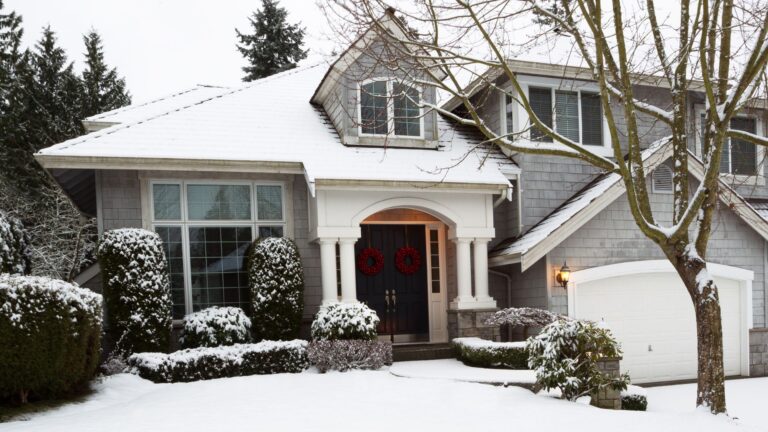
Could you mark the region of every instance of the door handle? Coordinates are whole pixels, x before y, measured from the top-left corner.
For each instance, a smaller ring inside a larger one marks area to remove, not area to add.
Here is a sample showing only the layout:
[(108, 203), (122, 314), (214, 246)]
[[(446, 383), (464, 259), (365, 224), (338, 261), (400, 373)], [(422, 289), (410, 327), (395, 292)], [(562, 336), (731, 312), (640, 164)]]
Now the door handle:
[(390, 304), (389, 289), (385, 290), (385, 300), (387, 308), (388, 311), (390, 307)]
[(393, 308), (393, 312), (396, 308), (396, 302), (397, 300), (395, 288), (391, 290), (392, 294), (392, 298)]

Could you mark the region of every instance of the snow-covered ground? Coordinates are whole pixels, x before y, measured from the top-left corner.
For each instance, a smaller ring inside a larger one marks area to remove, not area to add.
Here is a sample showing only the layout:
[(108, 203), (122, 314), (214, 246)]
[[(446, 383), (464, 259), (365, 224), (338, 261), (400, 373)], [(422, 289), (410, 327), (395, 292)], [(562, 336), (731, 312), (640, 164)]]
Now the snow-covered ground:
[(738, 422), (692, 410), (694, 392), (691, 386), (656, 388), (650, 391), (651, 406), (656, 412), (647, 413), (610, 411), (534, 395), (522, 388), (494, 386), (437, 379), (399, 378), (385, 371), (355, 371), (344, 373), (309, 373), (243, 377), (182, 384), (154, 384), (131, 375), (123, 374), (107, 378), (87, 401), (37, 415), (29, 420), (0, 425), (0, 431), (54, 431), (102, 432), (175, 431), (196, 432), (252, 430), (269, 431), (358, 431), (426, 430), (447, 431), (490, 430), (518, 430), (586, 432), (603, 431), (676, 431), (716, 432), (765, 430), (768, 420), (764, 394), (768, 379), (729, 382), (728, 391), (730, 409), (744, 419)]

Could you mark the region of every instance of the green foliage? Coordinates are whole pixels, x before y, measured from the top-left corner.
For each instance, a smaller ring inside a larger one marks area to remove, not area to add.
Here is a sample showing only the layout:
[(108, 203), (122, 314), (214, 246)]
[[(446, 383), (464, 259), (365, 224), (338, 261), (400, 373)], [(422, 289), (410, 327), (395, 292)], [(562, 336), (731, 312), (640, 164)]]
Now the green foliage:
[(647, 398), (645, 395), (633, 394), (621, 394), (621, 410), (640, 411), (647, 411)]
[(31, 399), (55, 398), (69, 395), (83, 389), (95, 375), (99, 364), (102, 308), (102, 299), (100, 295), (64, 282), (48, 278), (0, 274), (0, 351), (0, 399), (13, 399), (25, 403)]
[(103, 277), (103, 285), (107, 316), (107, 333), (115, 344), (115, 353), (126, 356), (139, 351), (164, 352), (168, 349), (172, 324), (170, 286), (166, 260), (161, 245), (161, 239), (156, 233), (141, 229), (118, 229), (106, 232), (101, 239), (98, 249), (98, 257)]
[(182, 348), (212, 347), (251, 342), (251, 321), (240, 308), (232, 307), (220, 307), (214, 306), (185, 316), (182, 334), (180, 341)]
[(29, 247), (29, 237), (20, 221), (14, 217), (7, 215), (0, 209), (0, 273), (21, 274), (29, 274), (31, 267), (31, 261)]
[(131, 97), (126, 88), (125, 80), (118, 76), (116, 68), (109, 68), (104, 59), (103, 47), (100, 35), (96, 31), (92, 30), (83, 37), (86, 49), (85, 68), (82, 74), (84, 89), (84, 96), (81, 115), (83, 118), (131, 104)]
[(308, 349), (309, 361), (322, 373), (332, 370), (345, 371), (355, 369), (367, 369), (376, 370), (386, 365), (392, 365), (392, 345), (388, 342), (373, 340), (320, 340), (311, 342)]
[(625, 390), (630, 378), (625, 374), (616, 379), (600, 372), (598, 361), (603, 358), (621, 358), (620, 346), (608, 330), (588, 321), (570, 320), (560, 320), (545, 326), (538, 335), (529, 339), (527, 345), (529, 356), (529, 367), (535, 370), (537, 381), (544, 389), (560, 389), (563, 398), (573, 401), (583, 396), (590, 395), (604, 388), (612, 388), (616, 390)]
[(375, 340), (377, 336), (377, 328), (380, 320), (375, 311), (362, 303), (336, 303), (321, 307), (311, 325), (312, 340)]
[[(528, 353), (524, 345), (512, 343), (499, 343), (473, 338), (457, 338), (452, 341), (453, 347), (458, 359), (468, 366), (487, 368), (520, 369), (528, 369)], [(475, 341), (481, 343), (473, 343)]]
[(247, 263), (252, 306), (253, 333), (256, 340), (289, 340), (298, 337), (303, 313), (304, 303), (303, 293), (304, 289), (303, 269), (297, 246), (292, 240), (284, 238), (263, 238), (255, 241), (251, 248)]
[(278, 5), (277, 0), (262, 0), (262, 8), (254, 13), (249, 20), (253, 33), (247, 35), (236, 30), (239, 43), (236, 47), (248, 62), (248, 66), (242, 68), (245, 73), (244, 81), (252, 81), (294, 68), (298, 62), (307, 57), (307, 51), (302, 49), (305, 30), (297, 24), (287, 24), (287, 11)]

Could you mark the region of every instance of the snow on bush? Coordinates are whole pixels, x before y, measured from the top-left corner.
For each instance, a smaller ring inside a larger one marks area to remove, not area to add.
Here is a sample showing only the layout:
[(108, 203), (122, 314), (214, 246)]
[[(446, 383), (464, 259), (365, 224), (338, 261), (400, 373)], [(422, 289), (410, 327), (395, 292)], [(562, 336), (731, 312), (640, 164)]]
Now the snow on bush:
[(525, 342), (497, 342), (485, 340), (474, 337), (454, 338), (452, 344), (459, 360), (469, 366), (488, 368), (523, 369), (527, 369), (528, 359), (528, 355)]
[(220, 307), (214, 306), (185, 316), (180, 343), (183, 348), (211, 347), (251, 342), (251, 321), (241, 309), (236, 307)]
[(292, 240), (284, 238), (266, 238), (256, 240), (251, 249), (248, 260), (249, 283), (252, 299), (252, 315), (254, 326), (254, 335), (257, 340), (286, 340), (298, 337), (304, 306), (303, 293), (304, 289), (303, 270), (297, 246)]
[(485, 325), (508, 325), (512, 327), (521, 327), (524, 329), (523, 334), (524, 339), (528, 339), (528, 327), (543, 327), (559, 319), (566, 319), (568, 318), (543, 309), (524, 307), (519, 308), (508, 308), (497, 311), (485, 321)]
[(365, 304), (356, 302), (357, 303), (335, 303), (320, 308), (311, 326), (312, 340), (350, 340), (354, 339), (365, 340), (375, 340), (377, 336), (377, 328), (380, 320), (375, 311), (371, 309)]
[(647, 407), (647, 390), (638, 386), (630, 385), (621, 392), (621, 410), (646, 411)]
[(168, 350), (172, 320), (170, 288), (166, 259), (162, 247), (161, 239), (156, 233), (141, 229), (117, 229), (104, 233), (98, 248), (98, 257), (102, 270), (107, 317), (107, 332), (115, 346), (115, 352), (126, 356), (134, 352), (157, 351)]
[(0, 399), (15, 398), (24, 404), (30, 398), (53, 398), (66, 395), (83, 388), (93, 377), (99, 364), (102, 315), (102, 296), (91, 291), (63, 281), (42, 277), (0, 274)]
[(309, 366), (307, 355), (307, 342), (303, 340), (293, 340), (291, 341), (264, 341), (254, 344), (237, 344), (229, 346), (186, 349), (167, 354), (163, 353), (141, 353), (130, 356), (128, 362), (131, 372), (157, 383), (189, 382), (193, 381), (261, 374), (290, 373), (300, 373)]
[(379, 369), (385, 365), (392, 365), (392, 348), (391, 343), (372, 340), (318, 340), (310, 343), (308, 350), (309, 361), (322, 373), (332, 370), (345, 371), (353, 369)]
[(625, 374), (615, 379), (601, 373), (598, 367), (598, 361), (602, 358), (615, 358), (621, 356), (620, 346), (607, 329), (603, 328), (592, 322), (576, 320), (559, 320), (544, 327), (538, 335), (529, 339), (527, 343), (527, 349), (529, 353), (529, 367), (534, 369), (538, 383), (546, 390), (559, 389), (564, 399), (574, 401), (580, 397), (591, 395), (601, 389), (610, 387), (616, 390), (625, 390), (630, 378)]
[(29, 274), (31, 269), (31, 255), (29, 245), (30, 241), (29, 236), (18, 219), (0, 211), (0, 273), (21, 274)]

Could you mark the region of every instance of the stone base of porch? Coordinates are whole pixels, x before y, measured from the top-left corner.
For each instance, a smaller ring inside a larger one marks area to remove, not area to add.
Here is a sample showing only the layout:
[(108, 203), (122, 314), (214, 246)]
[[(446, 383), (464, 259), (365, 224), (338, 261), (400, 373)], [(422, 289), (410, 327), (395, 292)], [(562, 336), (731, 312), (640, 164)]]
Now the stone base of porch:
[(459, 337), (477, 337), (488, 340), (495, 341), (500, 341), (500, 330), (499, 326), (490, 326), (484, 324), (485, 320), (498, 310), (494, 308), (492, 309), (462, 310), (448, 310), (448, 328), (449, 340)]

